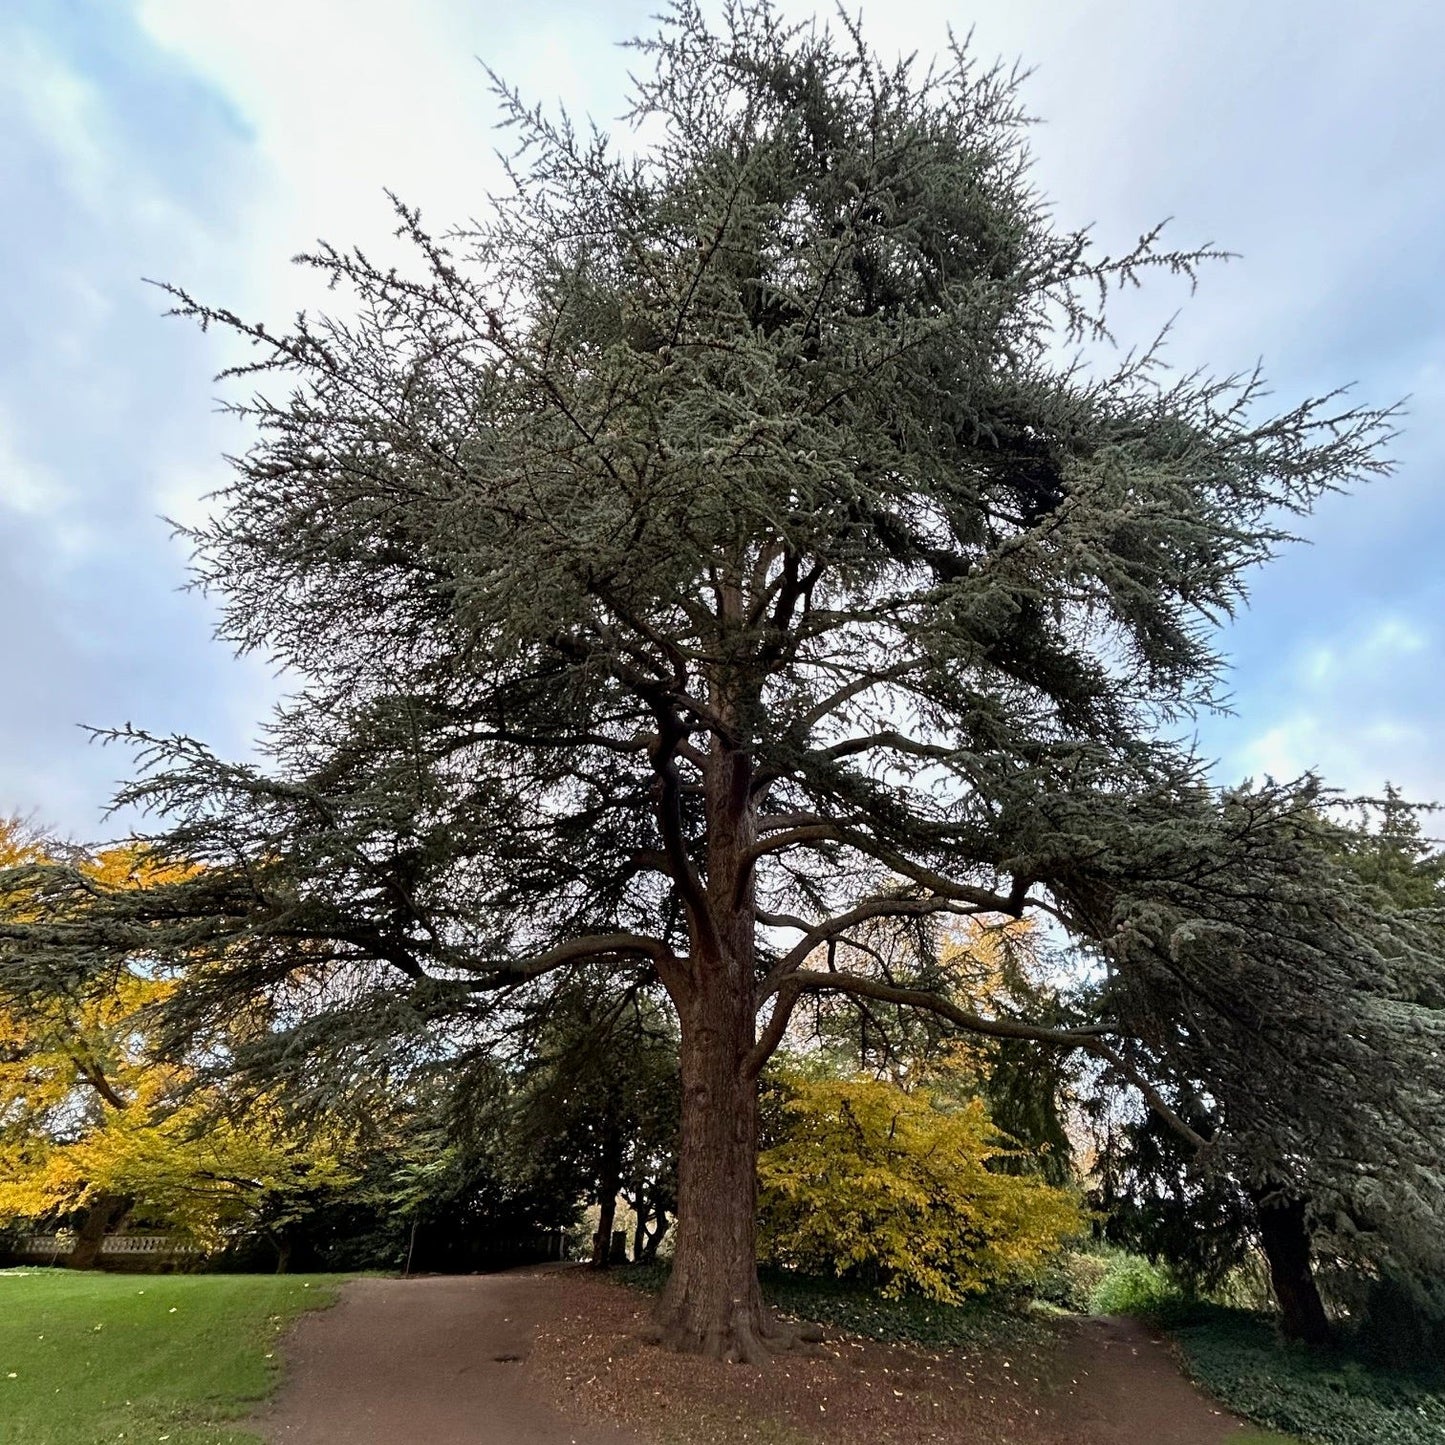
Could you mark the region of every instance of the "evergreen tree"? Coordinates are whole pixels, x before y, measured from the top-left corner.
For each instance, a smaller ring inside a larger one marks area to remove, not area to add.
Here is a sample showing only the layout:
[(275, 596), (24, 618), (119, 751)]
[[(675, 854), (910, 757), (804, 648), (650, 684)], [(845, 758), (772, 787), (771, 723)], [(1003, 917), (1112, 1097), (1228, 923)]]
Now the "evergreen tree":
[[(35, 981), (127, 949), (188, 962), (173, 1024), (186, 1037), (263, 1004), (281, 1042), (267, 1057), (378, 1059), (378, 1040), (446, 1038), (487, 1012), (535, 1001), (580, 966), (669, 994), (680, 1027), (681, 1129), (675, 1262), (657, 1323), (673, 1347), (755, 1361), (788, 1336), (763, 1310), (754, 1268), (756, 1080), (800, 999), (824, 991), (933, 1010), (958, 1028), (1089, 1052), (1197, 1142), (1149, 1076), (1210, 1065), (1232, 1141), (1275, 1158), (1321, 1126), (1358, 1159), (1408, 1134), (1405, 1168), (1426, 1192), (1419, 1069), (1381, 1044), (1428, 1052), (1420, 1013), (1356, 1016), (1357, 977), (1414, 968), (1415, 953), (1374, 946), (1369, 902), (1315, 867), (1294, 790), (1211, 795), (1196, 760), (1158, 739), (1161, 723), (1211, 701), (1219, 663), (1210, 631), (1283, 537), (1279, 518), (1380, 469), (1389, 414), (1318, 399), (1266, 416), (1260, 377), (1170, 376), (1153, 348), (1093, 370), (1060, 353), (1105, 336), (1105, 293), (1159, 271), (1190, 276), (1210, 252), (1167, 250), (1155, 229), (1118, 257), (1059, 227), (1030, 179), (1016, 79), (953, 48), (931, 70), (880, 61), (855, 33), (787, 26), (768, 2), (727, 5), (719, 30), (684, 0), (638, 48), (633, 155), (499, 92), (518, 142), (508, 191), (469, 229), (441, 241), (397, 203), (418, 264), (407, 273), (325, 245), (311, 258), (346, 306), (276, 332), (175, 291), (179, 311), (252, 340), (257, 394), (235, 406), (259, 434), (195, 541), (201, 582), (222, 600), (222, 637), (280, 660), (303, 683), (275, 720), (264, 765), (229, 765), (189, 739), (137, 738), (143, 771), (120, 800), (160, 811), (156, 853), (203, 866), (185, 882), (70, 912), (59, 880), (51, 927), (9, 930), (11, 978)], [(875, 920), (1034, 914), (1058, 918), (1108, 963), (1096, 1021), (1074, 1027), (975, 1012), (870, 968), (828, 969), (827, 950)]]
[[(1445, 1320), (1445, 1233), (1441, 1227), (1441, 1160), (1445, 1129), (1437, 1046), (1445, 1010), (1445, 860), (1422, 834), (1418, 809), (1388, 785), (1383, 799), (1330, 805), (1326, 798), (1297, 814), (1305, 849), (1275, 888), (1291, 913), (1316, 920), (1313, 933), (1290, 927), (1282, 939), (1320, 948), (1322, 998), (1313, 995), (1303, 953), (1296, 968), (1253, 969), (1259, 988), (1281, 989), (1298, 1013), (1294, 1040), (1279, 1032), (1275, 1050), (1305, 1046), (1309, 1033), (1357, 1073), (1358, 1094), (1332, 1093), (1333, 1110), (1312, 1111), (1313, 1129), (1292, 1128), (1269, 1112), (1290, 1094), (1277, 1072), (1249, 1078), (1248, 1065), (1218, 1047), (1170, 1050), (1174, 1078), (1165, 1086), (1176, 1109), (1202, 1138), (1228, 1138), (1229, 1148), (1201, 1150), (1153, 1118), (1129, 1120), (1111, 1131), (1100, 1160), (1098, 1202), (1107, 1210), (1109, 1235), (1172, 1263), (1189, 1281), (1213, 1287), (1257, 1244), (1266, 1258), (1285, 1336), (1325, 1344), (1334, 1334), (1314, 1273), (1316, 1256), (1330, 1265), (1330, 1287), (1366, 1334), (1376, 1330), (1365, 1305), (1371, 1294), (1392, 1312), (1397, 1357), (1401, 1321), (1421, 1341)], [(1329, 940), (1341, 914), (1361, 941), (1360, 957), (1348, 972), (1332, 965)], [(1255, 902), (1238, 922), (1267, 946), (1275, 939), (1273, 900)], [(1399, 1068), (1388, 1129), (1374, 1114), (1381, 1077)], [(1247, 1019), (1258, 1011), (1252, 990), (1234, 985), (1232, 1010)], [(1321, 870), (1333, 897), (1299, 881), (1309, 868)], [(1271, 1067), (1261, 1052), (1255, 1067)]]

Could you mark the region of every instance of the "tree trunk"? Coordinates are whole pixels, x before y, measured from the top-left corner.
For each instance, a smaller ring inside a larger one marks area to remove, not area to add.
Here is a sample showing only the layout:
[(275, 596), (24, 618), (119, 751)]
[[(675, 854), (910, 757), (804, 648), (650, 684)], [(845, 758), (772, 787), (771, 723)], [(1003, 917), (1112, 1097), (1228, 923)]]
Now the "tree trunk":
[(650, 1216), (650, 1205), (644, 1193), (640, 1192), (628, 1201), (634, 1212), (634, 1230), (632, 1248), (632, 1258), (635, 1263), (643, 1261), (648, 1238), (647, 1223)]
[(130, 1209), (132, 1201), (124, 1197), (103, 1194), (96, 1197), (89, 1206), (77, 1234), (75, 1245), (66, 1260), (66, 1267), (76, 1269), (90, 1269), (96, 1266), (106, 1234), (123, 1220)]
[(1268, 1263), (1272, 1287), (1281, 1312), (1281, 1329), (1284, 1337), (1318, 1347), (1328, 1345), (1334, 1336), (1313, 1275), (1311, 1242), (1306, 1220), (1306, 1206), (1303, 1200), (1275, 1194), (1258, 1194), (1254, 1202), (1262, 1247)]
[(681, 1053), (683, 1098), (678, 1200), (673, 1267), (656, 1312), (663, 1344), (683, 1352), (756, 1363), (768, 1356), (767, 1340), (777, 1333), (766, 1316), (757, 1279), (755, 1245), (757, 1115), (755, 1083), (742, 1077), (735, 1030), (738, 1022), (711, 1018), (684, 1024)]
[(655, 1218), (655, 1225), (645, 1240), (642, 1255), (642, 1261), (650, 1263), (656, 1260), (660, 1245), (669, 1228), (669, 1222), (666, 1210), (658, 1207)]
[(746, 753), (724, 751), (710, 759), (706, 782), (708, 817), (707, 928), (696, 927), (690, 986), (675, 996), (680, 1018), (682, 1107), (674, 1261), (655, 1316), (660, 1342), (678, 1351), (757, 1364), (795, 1338), (776, 1324), (763, 1306), (756, 1266), (757, 1087), (746, 1064), (755, 1042), (755, 927), (751, 861), (747, 855), (756, 838), (756, 817), (749, 789), (751, 774)]
[(620, 1135), (609, 1119), (605, 1127), (599, 1169), (597, 1200), (599, 1207), (599, 1218), (597, 1230), (594, 1236), (591, 1262), (592, 1268), (605, 1269), (612, 1263), (611, 1245), (616, 1213), (617, 1196), (620, 1186), (622, 1148)]

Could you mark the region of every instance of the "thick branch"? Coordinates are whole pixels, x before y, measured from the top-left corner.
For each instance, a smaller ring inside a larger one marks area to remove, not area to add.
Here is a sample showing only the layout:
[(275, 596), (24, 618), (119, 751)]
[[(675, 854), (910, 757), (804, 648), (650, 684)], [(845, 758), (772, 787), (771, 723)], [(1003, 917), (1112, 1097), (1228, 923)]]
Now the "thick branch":
[(653, 769), (659, 781), (660, 791), (657, 813), (669, 872), (687, 911), (692, 926), (694, 939), (712, 948), (717, 945), (716, 932), (703, 884), (689, 856), (683, 825), (680, 781), (678, 777), (674, 749), (685, 738), (685, 731), (671, 711), (658, 709), (659, 737), (651, 756)]
[(622, 932), (613, 934), (584, 936), (567, 942), (534, 957), (505, 964), (489, 970), (485, 978), (468, 982), (471, 989), (491, 989), (529, 981), (565, 965), (585, 959), (637, 956), (650, 958), (661, 968), (680, 966), (682, 962), (664, 942), (645, 935)]
[(1028, 1040), (1057, 1046), (1093, 1048), (1102, 1037), (1116, 1031), (1106, 1026), (1093, 1026), (1077, 1029), (1056, 1029), (1008, 1018), (989, 1018), (958, 1007), (937, 994), (888, 984), (881, 981), (844, 973), (824, 973), (799, 969), (779, 985), (811, 992), (837, 992), (932, 1012), (968, 1031), (995, 1037)]

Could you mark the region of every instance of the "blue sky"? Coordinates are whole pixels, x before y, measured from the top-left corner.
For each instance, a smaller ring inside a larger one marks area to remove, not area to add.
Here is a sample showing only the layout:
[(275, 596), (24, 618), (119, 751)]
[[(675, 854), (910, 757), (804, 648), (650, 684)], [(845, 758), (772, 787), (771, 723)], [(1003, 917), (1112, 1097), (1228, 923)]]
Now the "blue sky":
[[(281, 321), (314, 297), (288, 258), (319, 235), (384, 251), (390, 227), (381, 188), (395, 187), (439, 225), (477, 213), (494, 178), (492, 108), (476, 55), (533, 95), (609, 121), (620, 110), (627, 59), (612, 43), (647, 27), (655, 2), (385, 0), (0, 0), (0, 520), (0, 812), (25, 811), (82, 839), (104, 836), (101, 810), (127, 759), (89, 745), (77, 724), (134, 723), (197, 734), (231, 755), (245, 753), (278, 685), (258, 660), (236, 660), (210, 638), (209, 603), (183, 590), (187, 554), (159, 517), (194, 518), (246, 437), (216, 411), (213, 375), (229, 358), (224, 340), (161, 318), (162, 300), (141, 278), (164, 277), (247, 314)], [(1312, 545), (1292, 548), (1255, 578), (1251, 608), (1226, 633), (1235, 716), (1200, 720), (1200, 738), (1225, 778), (1317, 766), (1340, 787), (1370, 791), (1389, 777), (1417, 796), (1445, 798), (1440, 718), (1445, 697), (1445, 515), (1439, 505), (1445, 446), (1445, 87), (1439, 86), (1445, 7), (1422, 3), (1171, 4), (1069, 0), (983, 0), (971, 7), (920, 0), (863, 3), (864, 26), (880, 49), (935, 51), (949, 26), (973, 31), (976, 51), (1026, 61), (1039, 179), (1066, 224), (1094, 223), (1102, 245), (1122, 245), (1165, 215), (1179, 244), (1213, 240), (1243, 256), (1206, 274), (1195, 298), (1167, 286), (1129, 301), (1120, 332), (1138, 337), (1182, 306), (1170, 356), (1231, 371), (1263, 357), (1281, 404), (1350, 381), (1363, 401), (1410, 399), (1394, 477), (1325, 503), (1302, 528)]]

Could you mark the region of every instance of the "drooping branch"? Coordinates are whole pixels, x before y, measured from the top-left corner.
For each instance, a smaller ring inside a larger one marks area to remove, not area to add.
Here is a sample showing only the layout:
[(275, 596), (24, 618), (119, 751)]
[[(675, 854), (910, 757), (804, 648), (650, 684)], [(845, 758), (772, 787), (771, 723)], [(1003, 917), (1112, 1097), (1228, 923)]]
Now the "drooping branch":
[[(1118, 1029), (1103, 1025), (1064, 1029), (1052, 1028), (1009, 1018), (990, 1018), (965, 1010), (936, 994), (843, 973), (827, 973), (799, 970), (780, 980), (771, 990), (779, 995), (775, 1010), (790, 1010), (801, 992), (834, 992), (930, 1012), (967, 1031), (991, 1037), (1024, 1040), (1048, 1046), (1084, 1050), (1112, 1066), (1137, 1089), (1150, 1108), (1197, 1153), (1207, 1149), (1210, 1142), (1184, 1121), (1151, 1083), (1108, 1040)], [(778, 1029), (775, 1036), (770, 1022), (753, 1054), (769, 1041), (774, 1049), (784, 1030)], [(760, 1069), (767, 1055), (748, 1059), (749, 1068)]]

